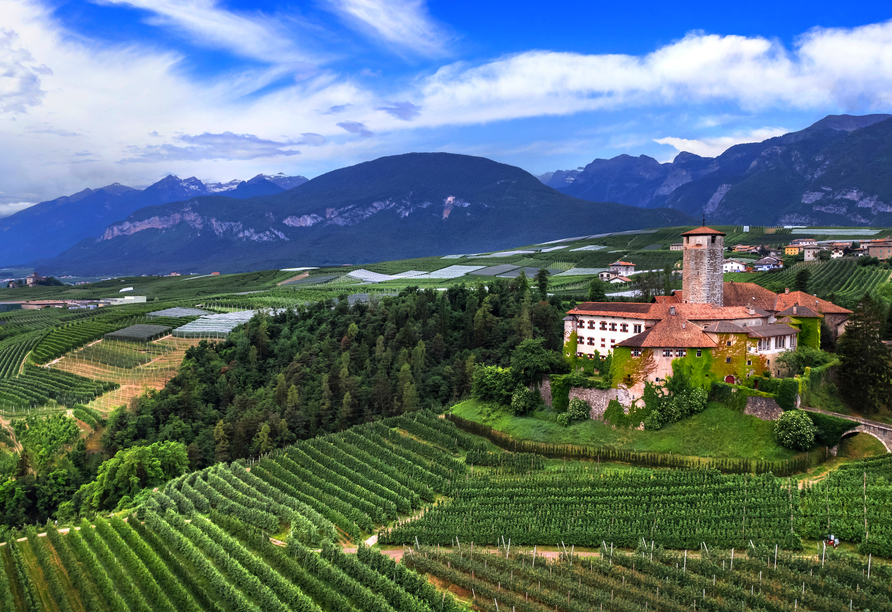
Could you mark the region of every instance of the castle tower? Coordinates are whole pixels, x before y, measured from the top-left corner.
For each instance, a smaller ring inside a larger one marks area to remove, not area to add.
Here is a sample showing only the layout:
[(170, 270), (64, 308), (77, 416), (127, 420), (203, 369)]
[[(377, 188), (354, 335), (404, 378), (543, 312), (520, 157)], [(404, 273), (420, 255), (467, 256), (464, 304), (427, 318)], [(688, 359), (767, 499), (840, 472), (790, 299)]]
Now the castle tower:
[(711, 304), (719, 307), (723, 306), (723, 270), (724, 248), (723, 239), (726, 234), (703, 225), (702, 227), (683, 233), (683, 298), (686, 303)]

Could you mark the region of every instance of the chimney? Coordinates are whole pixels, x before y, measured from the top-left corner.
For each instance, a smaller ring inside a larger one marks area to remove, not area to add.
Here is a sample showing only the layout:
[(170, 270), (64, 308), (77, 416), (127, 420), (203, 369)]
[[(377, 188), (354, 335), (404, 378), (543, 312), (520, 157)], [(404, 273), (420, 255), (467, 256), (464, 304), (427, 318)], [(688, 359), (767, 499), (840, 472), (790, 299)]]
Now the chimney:
[(675, 316), (676, 314), (676, 310), (675, 306), (670, 306), (669, 313), (670, 315)]
[(785, 294), (789, 294), (790, 293), (790, 289), (788, 288), (789, 287), (785, 288)]
[(748, 311), (750, 315), (754, 315), (755, 313), (755, 311), (752, 305), (750, 305), (748, 309)]
[(686, 329), (686, 322), (683, 321), (682, 326), (683, 329)]
[(795, 304), (793, 307), (793, 314), (794, 316), (798, 314), (797, 313), (798, 308)]

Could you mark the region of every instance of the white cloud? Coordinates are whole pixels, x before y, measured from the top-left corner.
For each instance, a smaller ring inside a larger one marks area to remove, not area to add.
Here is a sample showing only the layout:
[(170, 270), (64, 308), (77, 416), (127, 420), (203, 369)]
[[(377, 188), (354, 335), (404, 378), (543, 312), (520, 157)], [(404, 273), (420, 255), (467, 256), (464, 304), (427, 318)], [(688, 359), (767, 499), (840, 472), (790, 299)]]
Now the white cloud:
[(50, 70), (45, 66), (35, 66), (33, 58), (27, 50), (21, 47), (18, 35), (13, 31), (0, 27), (0, 111), (13, 112), (25, 112), (28, 107), (39, 104), (45, 93), (41, 88), (41, 75), (45, 74)]
[(533, 50), (475, 66), (459, 63), (448, 65), (422, 80), (414, 98), (424, 109), (415, 124), (481, 123), (508, 119), (657, 105), (695, 105), (703, 103), (730, 103), (748, 112), (780, 107), (787, 109), (824, 108), (831, 110), (887, 110), (892, 103), (892, 21), (853, 29), (815, 29), (800, 38), (792, 51), (769, 39), (694, 33), (644, 56), (616, 55), (586, 55)]
[(678, 152), (686, 151), (704, 157), (716, 157), (732, 146), (744, 143), (761, 142), (767, 139), (785, 134), (792, 130), (776, 127), (764, 127), (749, 131), (736, 133), (729, 135), (708, 138), (692, 139), (669, 137), (654, 139), (655, 143), (672, 146)]
[(6, 217), (36, 204), (36, 202), (10, 202), (6, 203), (0, 203), (0, 218)]
[[(771, 110), (816, 109), (822, 112), (888, 110), (892, 105), (892, 22), (843, 30), (811, 29), (790, 49), (768, 39), (695, 33), (646, 55), (600, 55), (531, 51), (475, 65), (454, 62), (433, 72), (402, 80), (353, 78), (317, 67), (283, 86), (281, 77), (309, 57), (297, 36), (270, 16), (227, 11), (213, 0), (107, 0), (150, 11), (164, 26), (177, 28), (201, 43), (254, 59), (248, 67), (211, 78), (193, 79), (181, 69), (185, 52), (168, 52), (154, 45), (109, 45), (66, 30), (42, 0), (0, 0), (3, 30), (0, 34), (0, 175), (7, 202), (46, 199), (117, 181), (132, 185), (148, 185), (168, 173), (228, 179), (280, 171), (308, 175), (381, 155), (403, 152), (423, 142), (428, 149), (476, 150), (483, 155), (499, 155), (499, 147), (518, 157), (553, 154), (545, 145), (524, 152), (509, 144), (489, 148), (479, 143), (496, 138), (428, 129), (606, 110), (644, 109), (627, 128), (610, 130), (616, 140), (598, 139), (601, 152), (633, 152), (653, 137), (652, 125), (661, 124), (661, 134), (681, 134), (687, 138), (660, 138), (660, 143), (710, 156), (734, 144), (774, 136), (779, 127), (728, 135), (720, 126), (741, 125), (733, 117)], [(432, 55), (446, 51), (450, 42), (419, 1), (328, 0), (343, 15), (352, 15), (384, 42)], [(566, 130), (554, 135), (556, 153), (586, 135), (598, 121), (626, 123), (631, 112), (619, 118), (582, 117), (569, 140)], [(667, 129), (670, 115), (695, 114), (705, 107), (712, 118), (688, 133)], [(654, 120), (649, 109), (657, 109), (663, 119)], [(120, 163), (138, 157), (141, 163)]]
[(427, 10), (424, 0), (326, 0), (333, 11), (343, 17), (348, 24), (352, 25), (391, 46), (413, 54), (429, 56), (442, 56), (446, 51), (452, 39), (440, 25), (434, 22)]
[(173, 28), (189, 35), (191, 41), (211, 47), (225, 49), (241, 56), (276, 64), (315, 62), (311, 55), (298, 47), (293, 37), (282, 25), (282, 21), (255, 14), (239, 14), (220, 8), (214, 0), (93, 0), (103, 4), (125, 5), (151, 12), (156, 16), (149, 21), (156, 25)]

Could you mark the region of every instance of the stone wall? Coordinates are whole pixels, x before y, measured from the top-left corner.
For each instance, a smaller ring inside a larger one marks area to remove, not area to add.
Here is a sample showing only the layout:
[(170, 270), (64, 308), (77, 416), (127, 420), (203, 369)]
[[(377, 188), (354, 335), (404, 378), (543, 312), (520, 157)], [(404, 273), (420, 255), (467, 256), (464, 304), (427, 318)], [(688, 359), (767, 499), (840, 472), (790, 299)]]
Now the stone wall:
[[(626, 414), (633, 401), (632, 393), (624, 387), (620, 387), (603, 390), (577, 387), (572, 387), (569, 392), (569, 399), (578, 398), (589, 403), (593, 407), (590, 414), (592, 419), (602, 420), (605, 412), (610, 401), (615, 399), (624, 407)], [(547, 405), (552, 406), (552, 398), (550, 381), (546, 378), (540, 386), (540, 392), (543, 402)]]
[(761, 420), (772, 421), (777, 421), (784, 412), (773, 398), (757, 396), (749, 396), (743, 414), (755, 416)]

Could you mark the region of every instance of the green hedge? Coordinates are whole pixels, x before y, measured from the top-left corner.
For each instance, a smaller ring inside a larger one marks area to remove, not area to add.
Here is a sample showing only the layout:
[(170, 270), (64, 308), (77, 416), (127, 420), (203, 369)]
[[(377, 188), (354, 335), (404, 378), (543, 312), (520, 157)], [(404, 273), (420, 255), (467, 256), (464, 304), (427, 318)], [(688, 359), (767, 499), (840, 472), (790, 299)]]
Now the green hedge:
[(812, 421), (817, 428), (815, 439), (816, 444), (821, 446), (832, 447), (837, 446), (840, 442), (843, 434), (848, 431), (857, 427), (859, 423), (841, 418), (820, 413), (810, 412), (806, 412)]

